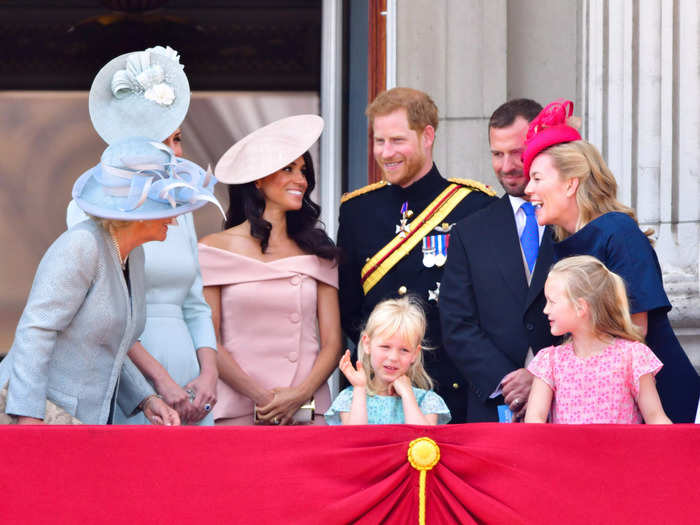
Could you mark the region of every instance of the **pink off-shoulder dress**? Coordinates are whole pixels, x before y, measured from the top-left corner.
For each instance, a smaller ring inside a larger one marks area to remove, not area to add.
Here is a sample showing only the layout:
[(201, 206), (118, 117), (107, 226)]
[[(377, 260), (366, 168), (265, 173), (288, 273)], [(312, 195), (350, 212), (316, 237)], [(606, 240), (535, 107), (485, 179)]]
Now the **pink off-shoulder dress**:
[[(308, 376), (319, 353), (320, 347), (317, 312), (317, 283), (321, 282), (338, 288), (338, 271), (333, 262), (311, 255), (294, 256), (266, 262), (199, 243), (199, 258), (204, 286), (221, 286), (221, 340), (225, 348), (250, 377), (266, 388), (294, 386), (300, 383)], [(250, 425), (253, 421), (254, 402), (219, 379), (217, 390), (218, 401), (213, 410), (215, 420), (224, 420), (228, 424)], [(326, 382), (314, 393), (316, 424), (324, 424), (323, 415), (330, 405), (330, 392)]]

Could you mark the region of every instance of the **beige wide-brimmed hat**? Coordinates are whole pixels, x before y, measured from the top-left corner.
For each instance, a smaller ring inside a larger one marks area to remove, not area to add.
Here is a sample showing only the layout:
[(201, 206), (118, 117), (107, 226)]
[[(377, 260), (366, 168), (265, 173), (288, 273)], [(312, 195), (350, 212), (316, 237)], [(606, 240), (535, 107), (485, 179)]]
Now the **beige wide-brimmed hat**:
[(232, 184), (243, 184), (263, 178), (283, 168), (301, 156), (318, 140), (324, 125), (323, 119), (318, 115), (306, 114), (283, 118), (256, 130), (234, 144), (218, 161), (215, 168), (215, 176), (221, 182)]

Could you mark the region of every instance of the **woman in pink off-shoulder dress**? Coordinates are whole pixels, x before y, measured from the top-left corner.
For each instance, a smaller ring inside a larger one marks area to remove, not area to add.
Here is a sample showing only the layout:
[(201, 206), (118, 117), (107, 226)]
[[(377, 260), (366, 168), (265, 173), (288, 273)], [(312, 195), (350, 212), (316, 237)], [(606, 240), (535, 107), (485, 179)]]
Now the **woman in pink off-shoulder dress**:
[(291, 424), (308, 421), (310, 411), (305, 408), (313, 399), (316, 415), (310, 422), (323, 425), (323, 414), (330, 406), (330, 392), (326, 382), (340, 358), (341, 336), (337, 290), (338, 282), (336, 263), (339, 251), (318, 224), (320, 207), (309, 199), (315, 183), (312, 159), (307, 149), (319, 138), (323, 125), (322, 118), (311, 115), (301, 115), (277, 121), (250, 134), (230, 148), (218, 162), (215, 171), (218, 180), (229, 184), (230, 205), (224, 231), (202, 238), (199, 251), (205, 297), (210, 304), (219, 346), (218, 358), (219, 378), (214, 416), (216, 424), (249, 425), (255, 421), (271, 424)]

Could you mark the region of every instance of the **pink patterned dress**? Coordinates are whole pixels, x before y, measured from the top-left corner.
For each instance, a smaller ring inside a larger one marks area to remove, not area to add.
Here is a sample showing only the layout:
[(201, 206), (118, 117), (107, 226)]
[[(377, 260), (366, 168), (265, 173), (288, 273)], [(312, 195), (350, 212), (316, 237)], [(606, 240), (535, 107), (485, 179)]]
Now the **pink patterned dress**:
[(650, 349), (642, 343), (616, 338), (613, 343), (598, 354), (584, 358), (576, 356), (571, 342), (558, 346), (547, 347), (539, 351), (528, 367), (529, 371), (549, 385), (554, 393), (550, 417), (552, 423), (577, 424), (623, 424), (642, 423), (643, 419), (637, 404), (640, 377), (646, 374), (656, 375), (663, 365)]

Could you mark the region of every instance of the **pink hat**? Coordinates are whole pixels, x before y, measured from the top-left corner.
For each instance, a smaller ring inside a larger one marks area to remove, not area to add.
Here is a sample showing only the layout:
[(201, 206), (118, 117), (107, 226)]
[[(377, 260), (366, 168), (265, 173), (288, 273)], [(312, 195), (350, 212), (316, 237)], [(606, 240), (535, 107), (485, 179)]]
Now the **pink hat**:
[(255, 181), (278, 171), (304, 154), (320, 137), (324, 124), (323, 118), (316, 115), (307, 114), (287, 117), (276, 121), (254, 131), (237, 142), (226, 151), (216, 164), (215, 171), (216, 178), (220, 181), (229, 184), (241, 184)]
[(565, 99), (558, 99), (545, 107), (534, 120), (530, 123), (525, 143), (525, 149), (522, 155), (523, 173), (529, 177), (530, 166), (535, 157), (544, 150), (554, 145), (583, 139), (577, 129), (566, 124), (567, 120), (573, 113), (573, 102)]

